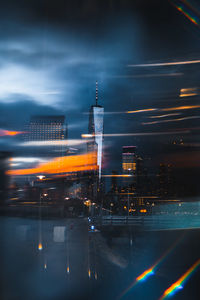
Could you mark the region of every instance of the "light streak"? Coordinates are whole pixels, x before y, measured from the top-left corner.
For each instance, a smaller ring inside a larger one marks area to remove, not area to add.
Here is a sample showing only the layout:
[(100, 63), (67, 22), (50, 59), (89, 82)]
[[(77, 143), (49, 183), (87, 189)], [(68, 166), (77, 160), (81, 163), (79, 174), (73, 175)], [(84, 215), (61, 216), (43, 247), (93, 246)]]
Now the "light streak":
[(18, 131), (12, 131), (0, 129), (0, 137), (5, 136), (13, 136), (21, 134), (25, 133), (24, 132)]
[(40, 164), (34, 168), (23, 169), (11, 170), (7, 171), (7, 174), (16, 176), (21, 175), (42, 174), (57, 174), (74, 172), (90, 170), (97, 170), (96, 157), (96, 153), (91, 152), (91, 153), (69, 156), (59, 157), (52, 160), (46, 163)]
[(183, 93), (178, 96), (180, 97), (189, 97), (198, 95), (198, 93), (184, 93), (186, 94)]
[(174, 5), (177, 9), (178, 10), (193, 23), (196, 25), (198, 25), (198, 23), (197, 19), (188, 12), (185, 10), (183, 6), (180, 6)]
[(189, 97), (198, 95), (197, 88), (184, 88), (180, 90), (180, 94), (179, 97)]
[(200, 259), (198, 259), (180, 278), (167, 289), (165, 291), (161, 297), (160, 300), (164, 299), (169, 296), (172, 295), (178, 291), (178, 289), (183, 288), (183, 285), (186, 281), (199, 266), (200, 264)]
[(152, 268), (149, 269), (145, 271), (139, 276), (136, 278), (136, 281), (139, 281), (144, 280), (148, 277), (154, 274), (154, 272)]
[[(184, 105), (185, 106), (181, 105), (183, 106), (172, 107), (166, 108), (154, 108), (144, 109), (132, 111), (127, 111), (126, 113), (132, 114), (137, 113), (145, 112), (158, 111), (170, 111), (183, 110), (187, 110), (191, 109), (200, 108), (200, 105), (186, 105), (188, 106)], [(87, 137), (86, 135), (85, 137)]]
[(128, 174), (120, 174), (116, 175), (113, 174), (109, 175), (102, 175), (102, 177), (132, 177), (132, 175)]
[(156, 108), (150, 108), (148, 109), (143, 109), (131, 111), (130, 111), (125, 112), (131, 114), (135, 113), (148, 112), (155, 111), (158, 109)]
[(161, 123), (175, 122), (187, 120), (192, 119), (196, 119), (200, 118), (200, 116), (190, 116), (186, 117), (174, 119), (164, 120), (159, 121), (147, 122), (143, 122), (142, 125), (149, 125)]
[(128, 67), (154, 67), (171, 66), (182, 65), (195, 64), (199, 64), (200, 62), (200, 60), (188, 60), (184, 61), (177, 61), (169, 62), (155, 63), (139, 64), (129, 64)]
[(149, 277), (149, 276), (154, 275), (155, 271), (155, 270), (161, 262), (163, 262), (176, 247), (179, 242), (181, 241), (185, 234), (184, 232), (167, 250), (154, 264), (153, 266), (152, 266), (146, 270), (133, 281), (128, 288), (125, 289), (122, 293), (119, 298), (121, 299), (124, 295), (138, 283), (142, 281), (143, 281)]
[(190, 105), (186, 106), (180, 106), (176, 107), (166, 108), (160, 109), (160, 111), (167, 111), (182, 110), (187, 110), (191, 109), (200, 108), (200, 105)]
[[(104, 137), (115, 137), (132, 136), (147, 136), (164, 135), (179, 134), (183, 134), (190, 133), (190, 130), (188, 129), (184, 130), (169, 131), (163, 132), (144, 132), (128, 133), (120, 133), (108, 134), (104, 134)], [(85, 134), (80, 135), (84, 138), (86, 134)]]
[(70, 140), (65, 140), (47, 141), (34, 141), (24, 142), (19, 145), (21, 146), (30, 147), (37, 146), (35, 147), (56, 146), (65, 146), (65, 145), (69, 146), (73, 146), (82, 144), (87, 143), (87, 140), (77, 139), (72, 139)]
[(38, 249), (39, 251), (43, 250), (43, 248), (42, 243), (39, 243), (38, 245)]
[(154, 118), (162, 118), (174, 116), (179, 115), (181, 115), (181, 113), (170, 113), (172, 114), (167, 114), (154, 116), (150, 116), (148, 117), (153, 119)]
[(40, 162), (44, 162), (48, 161), (40, 158), (34, 157), (12, 157), (14, 158), (10, 158), (9, 161), (14, 162), (18, 162), (22, 163), (20, 162), (26, 163), (31, 163)]

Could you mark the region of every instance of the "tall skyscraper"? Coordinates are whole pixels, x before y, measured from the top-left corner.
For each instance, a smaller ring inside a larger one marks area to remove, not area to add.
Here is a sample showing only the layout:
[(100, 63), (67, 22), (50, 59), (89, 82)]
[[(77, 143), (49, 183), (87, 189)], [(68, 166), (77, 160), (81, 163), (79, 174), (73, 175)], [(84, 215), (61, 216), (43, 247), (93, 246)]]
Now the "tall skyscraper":
[(96, 82), (96, 104), (91, 106), (89, 114), (89, 123), (88, 132), (91, 136), (92, 134), (91, 140), (88, 144), (88, 151), (92, 151), (92, 152), (96, 153), (98, 170), (98, 176), (100, 181), (101, 177), (102, 171), (102, 166), (103, 146), (103, 125), (104, 109), (102, 106), (98, 105), (98, 82)]

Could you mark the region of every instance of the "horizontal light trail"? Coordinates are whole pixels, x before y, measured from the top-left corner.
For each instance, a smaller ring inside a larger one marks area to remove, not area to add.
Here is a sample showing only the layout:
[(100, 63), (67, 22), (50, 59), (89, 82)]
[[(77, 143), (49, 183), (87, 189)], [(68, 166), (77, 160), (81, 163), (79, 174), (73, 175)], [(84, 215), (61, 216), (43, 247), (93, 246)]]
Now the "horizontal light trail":
[(188, 60), (184, 61), (175, 61), (171, 62), (155, 63), (139, 64), (129, 64), (128, 67), (154, 67), (171, 66), (182, 65), (195, 64), (199, 64), (200, 62), (200, 60)]
[[(168, 131), (164, 132), (146, 132), (128, 133), (123, 133), (105, 134), (102, 136), (106, 137), (115, 137), (132, 136), (150, 136), (163, 135), (180, 134), (185, 134), (190, 133), (190, 130), (188, 129), (183, 130)], [(92, 138), (93, 136), (94, 135), (86, 134), (81, 134), (82, 138)], [(97, 134), (96, 136), (98, 136)]]
[(189, 270), (185, 273), (174, 283), (166, 290), (165, 291), (161, 297), (160, 300), (165, 299), (167, 297), (172, 295), (178, 291), (178, 289), (183, 288), (183, 285), (185, 282), (200, 265), (200, 259), (199, 259), (188, 269)]
[(180, 97), (189, 97), (198, 95), (198, 93), (184, 93), (186, 94), (183, 93), (178, 96)]
[(115, 175), (117, 174), (113, 175), (115, 174), (111, 175), (113, 174), (109, 175), (102, 175), (102, 177), (132, 177), (132, 175), (126, 174), (121, 174)]
[(13, 157), (9, 159), (10, 162), (29, 163), (43, 162), (47, 162), (47, 160), (41, 158), (33, 157)]
[(162, 118), (174, 116), (181, 115), (181, 113), (170, 113), (172, 114), (167, 114), (154, 116), (150, 116), (147, 118), (153, 118), (151, 119), (158, 118)]
[(200, 108), (200, 105), (190, 105), (186, 106), (180, 106), (168, 108), (163, 108), (159, 110), (161, 111), (167, 111), (182, 110), (187, 110), (191, 109)]
[(145, 112), (149, 112), (159, 110), (156, 108), (148, 108), (150, 109), (145, 109), (130, 111), (125, 112), (131, 114)]
[(46, 141), (31, 141), (20, 143), (20, 146), (29, 147), (33, 147), (33, 146), (37, 147), (54, 146), (73, 146), (83, 144), (88, 142), (85, 139), (84, 141), (81, 139), (70, 139), (68, 140), (64, 140)]
[(157, 121), (147, 122), (143, 122), (142, 125), (149, 125), (161, 123), (175, 122), (187, 120), (194, 119), (199, 119), (200, 117), (200, 116), (190, 116), (181, 118), (173, 119), (163, 120)]
[(0, 137), (5, 136), (15, 136), (21, 134), (25, 133), (24, 132), (18, 131), (12, 131), (8, 130), (0, 129)]
[(16, 176), (21, 175), (42, 174), (62, 174), (74, 172), (82, 171), (95, 170), (97, 169), (96, 158), (96, 153), (90, 152), (92, 153), (78, 155), (59, 157), (52, 160), (46, 163), (40, 164), (34, 168), (23, 169), (11, 170), (7, 171), (7, 174), (10, 175)]

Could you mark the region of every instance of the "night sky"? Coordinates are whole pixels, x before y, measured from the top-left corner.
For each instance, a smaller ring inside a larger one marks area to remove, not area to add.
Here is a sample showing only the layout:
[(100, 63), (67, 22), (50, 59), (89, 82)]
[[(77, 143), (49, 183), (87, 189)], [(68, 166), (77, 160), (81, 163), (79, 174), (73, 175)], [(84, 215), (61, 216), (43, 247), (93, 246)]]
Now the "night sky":
[[(200, 145), (199, 134), (199, 108), (175, 111), (152, 111), (129, 114), (124, 112), (153, 108), (165, 109), (178, 106), (199, 105), (199, 64), (150, 66), (146, 64), (196, 60), (200, 59), (200, 28), (185, 16), (177, 7), (184, 4), (186, 8), (195, 15), (196, 21), (200, 20), (200, 1), (134, 0), (98, 0), (48, 1), (26, 0), (9, 1), (1, 5), (0, 20), (0, 128), (10, 130), (22, 130), (32, 114), (64, 114), (67, 120), (70, 139), (80, 139), (82, 134), (88, 131), (88, 113), (90, 105), (95, 104), (95, 81), (99, 81), (99, 102), (105, 109), (104, 134), (119, 133), (151, 133), (151, 135), (110, 137), (105, 137), (105, 156), (106, 174), (114, 169), (121, 170), (121, 149), (123, 145), (138, 145), (138, 154), (151, 158), (155, 167), (162, 161), (172, 162), (183, 169), (199, 167), (199, 149)], [(25, 155), (27, 151), (19, 146), (20, 138), (0, 137), (1, 150), (15, 151), (15, 155)], [(161, 119), (152, 117), (176, 112), (177, 115), (165, 117), (161, 120), (183, 118), (183, 120), (147, 124)], [(185, 88), (195, 89), (195, 96), (179, 98), (180, 90)], [(185, 145), (177, 145), (182, 138)], [(163, 132), (170, 134), (157, 134)]]

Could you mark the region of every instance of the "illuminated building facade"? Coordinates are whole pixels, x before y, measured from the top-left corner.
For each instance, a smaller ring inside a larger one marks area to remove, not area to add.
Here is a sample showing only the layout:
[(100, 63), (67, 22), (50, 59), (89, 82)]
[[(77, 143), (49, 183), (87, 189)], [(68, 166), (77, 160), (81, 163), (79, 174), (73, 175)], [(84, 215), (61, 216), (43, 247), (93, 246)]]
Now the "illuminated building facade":
[(137, 160), (136, 153), (136, 146), (123, 146), (122, 155), (122, 170), (124, 175), (136, 175), (136, 164)]
[(95, 152), (96, 154), (97, 163), (98, 169), (98, 173), (99, 181), (101, 178), (102, 170), (102, 166), (103, 146), (103, 125), (104, 109), (102, 106), (98, 105), (98, 85), (96, 81), (96, 104), (91, 106), (89, 114), (89, 122), (88, 133), (92, 136), (91, 140), (88, 144), (88, 151)]

